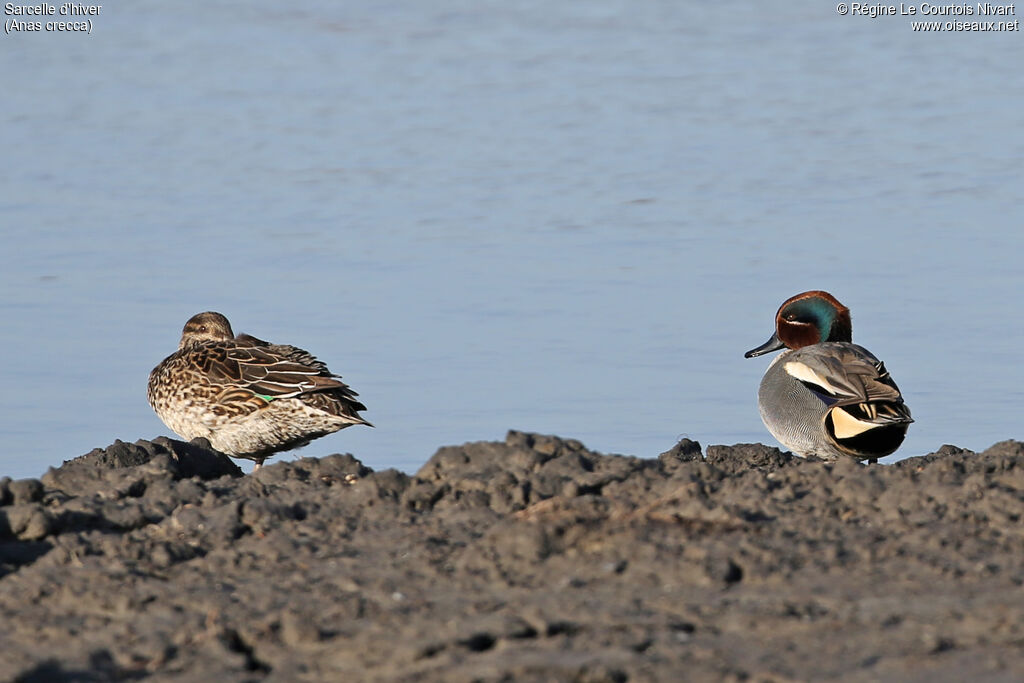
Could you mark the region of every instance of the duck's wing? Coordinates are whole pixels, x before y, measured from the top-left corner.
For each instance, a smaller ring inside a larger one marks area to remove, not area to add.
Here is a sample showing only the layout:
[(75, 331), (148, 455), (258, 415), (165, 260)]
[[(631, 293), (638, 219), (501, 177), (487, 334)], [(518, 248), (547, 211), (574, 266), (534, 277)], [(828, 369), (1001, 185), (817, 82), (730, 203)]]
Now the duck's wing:
[(241, 334), (236, 337), (236, 344), (241, 347), (259, 347), (268, 353), (286, 361), (294, 362), (311, 369), (315, 369), (319, 375), (327, 377), (340, 377), (330, 371), (324, 363), (308, 352), (300, 348), (288, 345), (279, 345), (264, 341), (247, 334)]
[(225, 384), (269, 399), (278, 398), (292, 398), (306, 393), (336, 390), (349, 390), (347, 386), (329, 371), (325, 365), (306, 352), (300, 349), (275, 345), (259, 346), (236, 346), (225, 348), (225, 358), (211, 372), (211, 380), (215, 377)]
[(241, 413), (259, 410), (277, 399), (298, 398), (308, 405), (343, 418), (353, 424), (371, 425), (357, 413), (367, 408), (357, 399), (357, 394), (324, 364), (307, 351), (293, 346), (271, 344), (248, 335), (241, 335), (231, 342), (211, 344), (196, 352), (202, 356), (195, 361), (202, 369), (205, 383), (217, 391), (216, 399), (227, 411)]
[(864, 348), (851, 343), (826, 343), (803, 348), (791, 354), (789, 358), (783, 361), (785, 371), (800, 382), (829, 406), (837, 407), (858, 406), (855, 410), (858, 419), (879, 424), (886, 424), (895, 422), (908, 423), (912, 421), (909, 410), (905, 405), (900, 391), (882, 362)]

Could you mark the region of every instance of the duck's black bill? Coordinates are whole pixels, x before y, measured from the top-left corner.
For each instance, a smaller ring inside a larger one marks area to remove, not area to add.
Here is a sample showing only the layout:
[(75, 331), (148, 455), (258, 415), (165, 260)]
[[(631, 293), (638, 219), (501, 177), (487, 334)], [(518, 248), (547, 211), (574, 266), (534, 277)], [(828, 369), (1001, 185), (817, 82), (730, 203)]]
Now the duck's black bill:
[(779, 338), (776, 333), (769, 338), (769, 340), (762, 345), (749, 351), (744, 354), (744, 358), (750, 358), (762, 355), (785, 347), (785, 344)]

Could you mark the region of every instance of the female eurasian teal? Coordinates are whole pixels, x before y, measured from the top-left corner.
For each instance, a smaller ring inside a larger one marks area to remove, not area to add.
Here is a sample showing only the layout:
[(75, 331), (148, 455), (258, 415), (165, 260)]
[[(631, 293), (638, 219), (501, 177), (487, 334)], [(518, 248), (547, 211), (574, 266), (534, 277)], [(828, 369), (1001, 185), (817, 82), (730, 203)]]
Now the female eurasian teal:
[(148, 385), (148, 402), (167, 426), (186, 440), (205, 436), (215, 449), (232, 457), (255, 460), (257, 469), (273, 453), (305, 445), (312, 440), (356, 424), (372, 425), (357, 414), (366, 407), (356, 399), (357, 395), (320, 361), (306, 351), (292, 346), (271, 344), (245, 334), (235, 337), (227, 319), (217, 312), (205, 312), (193, 316), (184, 327), (178, 351), (169, 356), (151, 372)]
[(766, 343), (746, 353), (747, 358), (788, 347), (768, 368), (759, 388), (759, 408), (763, 422), (776, 439), (795, 454), (831, 460), (844, 456), (872, 462), (895, 451), (904, 439), (911, 417), (898, 388), (880, 360), (861, 346), (852, 343), (852, 327), (849, 309), (825, 291), (809, 291), (794, 296), (783, 303), (776, 316), (776, 331)]

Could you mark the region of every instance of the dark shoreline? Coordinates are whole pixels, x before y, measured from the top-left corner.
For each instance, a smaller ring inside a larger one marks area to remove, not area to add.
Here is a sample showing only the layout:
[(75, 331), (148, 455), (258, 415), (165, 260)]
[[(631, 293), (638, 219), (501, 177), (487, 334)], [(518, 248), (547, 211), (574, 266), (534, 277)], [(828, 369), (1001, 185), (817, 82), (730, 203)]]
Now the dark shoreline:
[(360, 680), (459, 681), (868, 680), (937, 681), (1024, 680), (1024, 443), (1006, 440), (978, 454), (951, 446), (887, 466), (805, 461), (761, 444), (707, 447), (686, 440), (654, 459), (596, 454), (575, 440), (510, 431), (505, 440), (443, 447), (413, 476), (393, 470), (374, 472), (349, 455), (272, 462), (248, 477), (225, 457), (195, 445), (162, 438), (95, 450), (35, 480), (0, 480), (0, 603), (5, 620), (0, 679), (18, 681), (253, 681)]

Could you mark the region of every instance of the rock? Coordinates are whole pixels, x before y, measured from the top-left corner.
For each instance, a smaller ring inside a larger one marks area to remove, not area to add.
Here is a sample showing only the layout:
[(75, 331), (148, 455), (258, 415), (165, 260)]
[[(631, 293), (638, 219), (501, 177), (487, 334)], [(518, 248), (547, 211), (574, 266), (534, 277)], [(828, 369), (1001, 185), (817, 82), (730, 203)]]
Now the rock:
[(701, 446), (699, 442), (691, 440), (688, 438), (682, 438), (670, 449), (660, 454), (658, 459), (665, 463), (675, 464), (676, 461), (698, 461), (702, 459)]
[(706, 462), (727, 472), (733, 473), (746, 471), (752, 468), (759, 468), (776, 469), (791, 463), (795, 456), (785, 453), (774, 447), (769, 447), (762, 444), (737, 444), (733, 446), (726, 446), (712, 445), (707, 448)]
[(42, 478), (43, 485), (74, 495), (95, 491), (107, 484), (123, 483), (132, 477), (137, 482), (162, 478), (177, 479), (193, 477), (211, 479), (223, 476), (242, 476), (242, 470), (226, 456), (210, 449), (206, 440), (198, 439), (190, 443), (159, 437), (152, 441), (140, 440), (131, 445), (118, 440), (106, 449), (95, 449), (89, 453), (66, 462), (59, 468), (49, 470)]
[(42, 483), (36, 479), (22, 479), (8, 482), (7, 487), (11, 501), (15, 504), (20, 504), (40, 501), (42, 499), (44, 490)]
[(74, 460), (36, 480), (0, 480), (0, 608), (6, 620), (0, 680), (216, 680), (224, 683), (272, 680), (675, 680), (683, 670), (693, 680), (792, 680), (933, 678), (943, 680), (1012, 680), (1023, 665), (1024, 443), (1006, 440), (978, 454), (952, 446), (890, 466), (806, 460), (760, 444), (706, 447), (686, 438), (655, 459), (595, 453), (575, 439), (510, 431), (503, 440), (441, 447), (413, 477), (395, 470), (374, 471), (350, 455), (275, 461), (251, 476), (239, 476), (236, 465), (201, 444), (160, 439), (116, 444)]

